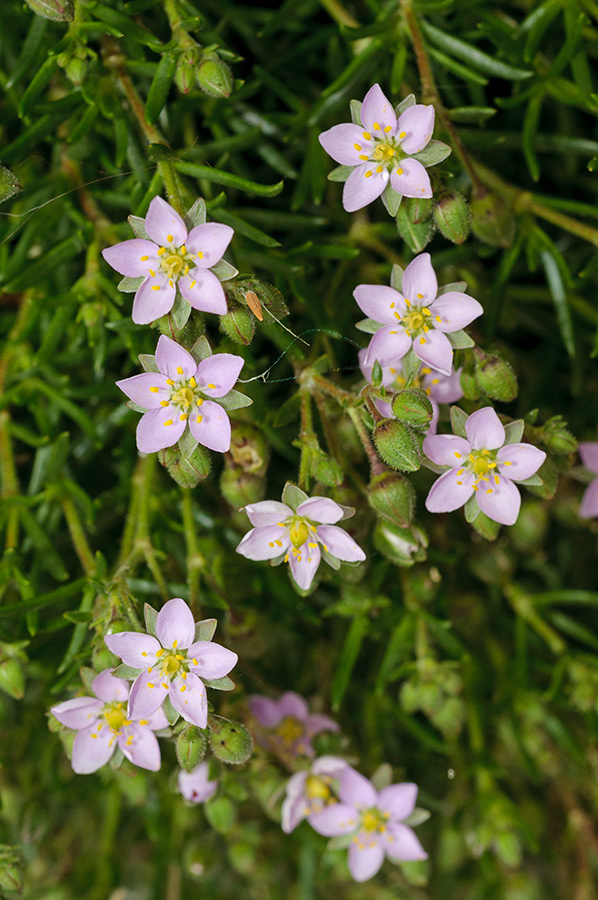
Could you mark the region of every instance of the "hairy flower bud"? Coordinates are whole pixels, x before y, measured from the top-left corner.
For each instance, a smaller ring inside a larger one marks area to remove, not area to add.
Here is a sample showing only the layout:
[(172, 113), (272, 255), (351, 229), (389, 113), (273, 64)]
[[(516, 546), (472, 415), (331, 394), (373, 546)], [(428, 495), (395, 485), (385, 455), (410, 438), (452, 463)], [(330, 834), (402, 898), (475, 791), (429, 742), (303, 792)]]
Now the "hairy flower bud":
[(558, 455), (567, 455), (576, 452), (577, 448), (577, 441), (573, 434), (568, 430), (567, 425), (562, 416), (558, 415), (547, 420), (543, 428), (543, 432), (542, 436), (543, 442), (549, 450)]
[(419, 253), (424, 249), (430, 239), (433, 230), (431, 216), (431, 201), (424, 200), (420, 201), (413, 201), (409, 200), (401, 202), (396, 218), (397, 229), (403, 239), (414, 253)]
[(421, 453), (417, 442), (412, 432), (401, 421), (389, 419), (384, 419), (376, 425), (373, 434), (374, 443), (381, 458), (390, 468), (408, 472), (413, 472), (420, 468)]
[(265, 495), (265, 482), (262, 477), (250, 474), (236, 467), (228, 467), (222, 471), (220, 479), (220, 490), (226, 500), (233, 508), (238, 509), (252, 503), (262, 501)]
[(63, 22), (72, 22), (74, 18), (74, 7), (71, 0), (26, 0), (27, 4), (34, 13), (52, 21)]
[(231, 71), (228, 65), (215, 53), (211, 52), (204, 54), (196, 74), (197, 85), (209, 96), (220, 98), (226, 98), (231, 94), (233, 87), (233, 79)]
[(314, 448), (311, 452), (311, 471), (314, 477), (319, 483), (328, 487), (334, 487), (340, 485), (344, 479), (344, 475), (341, 467), (337, 461), (332, 457), (319, 448)]
[(481, 196), (473, 197), (470, 205), (472, 217), (471, 224), (472, 230), (479, 240), (492, 246), (503, 247), (508, 247), (512, 244), (515, 234), (515, 218), (513, 212), (498, 195), (487, 192)]
[(209, 452), (199, 444), (189, 458), (185, 458), (177, 445), (159, 451), (158, 457), (161, 463), (168, 471), (171, 476), (181, 487), (188, 488), (196, 487), (199, 482), (209, 474), (211, 467), (211, 460)]
[(192, 724), (179, 733), (176, 743), (176, 754), (179, 764), (185, 771), (190, 772), (194, 769), (203, 758), (206, 752), (207, 742), (205, 731)]
[(268, 443), (262, 433), (252, 426), (247, 424), (239, 424), (232, 427), (230, 453), (233, 463), (244, 470), (247, 474), (261, 476), (265, 474), (270, 454)]
[(459, 192), (451, 196), (445, 196), (436, 204), (433, 215), (435, 224), (443, 236), (454, 243), (461, 244), (467, 239), (471, 226), (471, 215), (466, 201)]
[(477, 400), (480, 396), (480, 391), (476, 380), (474, 367), (469, 363), (463, 367), (460, 376), (460, 384), (465, 398), (469, 400)]
[(192, 89), (196, 81), (196, 74), (199, 64), (200, 57), (199, 48), (194, 47), (184, 52), (179, 59), (177, 65), (174, 76), (177, 87), (181, 93), (186, 94)]
[(407, 528), (402, 528), (393, 523), (380, 520), (377, 524), (374, 533), (374, 543), (378, 551), (395, 564), (405, 567), (410, 567), (416, 562), (423, 561), (426, 557), (426, 549), (428, 542), (426, 534), (419, 526), (413, 525)]
[(220, 316), (220, 327), (222, 332), (235, 342), (241, 344), (246, 345), (250, 344), (254, 336), (256, 320), (254, 315), (247, 309), (239, 307), (230, 309), (225, 315)]
[(475, 370), (476, 381), (481, 391), (491, 399), (507, 402), (511, 401), (517, 396), (518, 388), (516, 375), (508, 362), (497, 355), (488, 355), (479, 350), (476, 355)]
[(371, 507), (383, 518), (404, 527), (408, 526), (412, 520), (415, 509), (416, 496), (414, 489), (408, 479), (401, 475), (388, 472), (374, 477), (370, 484), (368, 492), (368, 501)]
[(253, 741), (246, 727), (238, 722), (233, 722), (217, 716), (210, 716), (208, 721), (210, 745), (215, 756), (225, 763), (232, 764), (240, 764), (246, 762), (251, 756), (253, 745)]
[(404, 424), (418, 430), (424, 430), (428, 427), (433, 415), (432, 405), (424, 390), (420, 388), (410, 388), (399, 391), (392, 400), (392, 410), (397, 419)]

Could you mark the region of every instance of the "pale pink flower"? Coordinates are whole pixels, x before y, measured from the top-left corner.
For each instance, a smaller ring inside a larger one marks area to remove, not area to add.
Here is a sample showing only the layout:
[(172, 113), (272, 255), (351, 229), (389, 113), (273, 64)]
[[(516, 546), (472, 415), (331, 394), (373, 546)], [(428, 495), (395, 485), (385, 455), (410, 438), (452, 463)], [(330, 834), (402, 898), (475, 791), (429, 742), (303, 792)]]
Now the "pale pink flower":
[(291, 833), (305, 817), (311, 822), (311, 817), (332, 805), (338, 804), (338, 778), (348, 765), (345, 760), (332, 756), (319, 757), (311, 766), (310, 769), (295, 773), (289, 780), (286, 786), (286, 796), (282, 806), (282, 828), (285, 833)]
[(217, 780), (209, 781), (209, 762), (203, 761), (190, 772), (180, 769), (177, 781), (179, 790), (183, 797), (190, 802), (199, 804), (207, 801), (213, 796), (217, 789), (218, 784)]
[[(590, 482), (584, 494), (579, 512), (580, 517), (587, 518), (598, 516), (598, 477)], [(584, 442), (579, 444), (579, 453), (583, 464), (589, 471), (598, 475), (598, 442)]]
[(248, 701), (249, 708), (258, 726), (264, 744), (292, 756), (314, 756), (314, 751), (310, 740), (322, 731), (339, 731), (338, 724), (323, 714), (311, 714), (304, 698), (292, 691), (286, 691), (276, 701), (261, 695), (252, 695)]

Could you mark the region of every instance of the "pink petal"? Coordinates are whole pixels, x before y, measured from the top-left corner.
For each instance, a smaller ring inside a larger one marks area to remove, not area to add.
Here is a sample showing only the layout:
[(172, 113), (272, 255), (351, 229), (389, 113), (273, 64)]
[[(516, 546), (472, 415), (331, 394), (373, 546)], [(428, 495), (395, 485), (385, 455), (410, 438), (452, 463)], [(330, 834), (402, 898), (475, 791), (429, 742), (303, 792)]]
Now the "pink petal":
[(157, 712), (150, 716), (149, 718), (141, 721), (146, 721), (149, 728), (154, 731), (158, 731), (169, 727), (169, 724), (161, 708)]
[(322, 543), (326, 550), (339, 560), (351, 562), (363, 561), (366, 557), (365, 553), (348, 533), (338, 526), (330, 525), (323, 525), (318, 527), (317, 532), (318, 540)]
[(361, 164), (360, 155), (370, 155), (373, 149), (374, 141), (363, 138), (363, 128), (354, 124), (339, 124), (320, 134), (318, 140), (326, 152), (337, 162), (343, 165), (353, 166)]
[(369, 833), (356, 836), (359, 843), (353, 842), (349, 848), (348, 859), (349, 870), (353, 879), (358, 882), (365, 882), (374, 876), (380, 869), (384, 860), (384, 851), (378, 842), (366, 843), (371, 840)]
[(449, 292), (437, 298), (432, 305), (431, 311), (434, 321), (434, 327), (443, 332), (450, 333), (460, 330), (468, 325), (483, 313), (483, 308), (478, 301), (466, 294), (458, 292)]
[(385, 839), (385, 850), (388, 857), (397, 861), (404, 861), (423, 860), (427, 858), (427, 854), (412, 829), (405, 825), (393, 823), (395, 824), (389, 824)]
[(372, 366), (377, 359), (382, 367), (391, 364), (400, 359), (408, 352), (412, 345), (412, 339), (401, 326), (385, 326), (377, 331), (373, 336), (367, 349), (366, 364)]
[(505, 525), (513, 525), (517, 519), (521, 503), (521, 497), (518, 489), (509, 479), (501, 475), (497, 485), (493, 476), (487, 481), (480, 481), (476, 497), (478, 505), (482, 511), (491, 519)]
[(356, 829), (359, 823), (359, 817), (354, 806), (344, 803), (336, 803), (326, 807), (320, 812), (314, 814), (309, 817), (309, 822), (316, 832), (322, 835), (329, 837), (351, 833)]
[(169, 313), (173, 306), (176, 293), (176, 288), (170, 285), (165, 275), (159, 273), (155, 278), (148, 277), (139, 288), (135, 295), (132, 311), (132, 319), (135, 324), (148, 324)]
[(327, 497), (314, 496), (304, 501), (298, 506), (297, 511), (298, 515), (306, 517), (318, 523), (333, 524), (339, 521), (343, 518), (344, 512), (342, 507), (334, 501)]
[(424, 335), (416, 337), (413, 342), (413, 348), (416, 355), (424, 364), (439, 371), (443, 374), (450, 375), (453, 364), (453, 349), (448, 339), (442, 332), (432, 329)]
[(159, 248), (151, 241), (144, 239), (131, 239), (103, 250), (102, 255), (109, 265), (123, 276), (135, 277), (148, 275), (152, 263), (157, 264), (157, 252)]
[(187, 603), (180, 598), (175, 598), (168, 601), (159, 611), (156, 621), (156, 634), (162, 646), (166, 648), (187, 649), (194, 643), (195, 624), (193, 615)]
[(248, 705), (251, 712), (259, 724), (267, 728), (271, 728), (279, 724), (282, 718), (282, 714), (279, 709), (278, 702), (264, 696), (258, 695), (254, 695), (248, 698)]
[(498, 471), (509, 479), (515, 481), (522, 481), (534, 475), (546, 459), (546, 453), (533, 445), (526, 443), (514, 443), (501, 447), (497, 454)]
[(50, 711), (60, 723), (69, 728), (79, 730), (93, 726), (103, 709), (104, 703), (99, 699), (85, 696), (72, 699), (51, 707)]
[(158, 342), (155, 356), (157, 365), (161, 373), (176, 382), (183, 380), (188, 380), (197, 373), (197, 364), (189, 352), (175, 341), (165, 335), (161, 335)]
[(464, 439), (455, 435), (429, 435), (424, 439), (423, 446), (423, 450), (427, 457), (434, 463), (438, 465), (448, 465), (455, 468), (460, 468), (466, 462), (471, 450), (469, 443)]
[(186, 422), (180, 420), (180, 409), (172, 406), (149, 411), (142, 415), (137, 427), (136, 435), (138, 451), (142, 453), (152, 453), (174, 445), (182, 435), (186, 426)]
[(115, 382), (117, 386), (132, 400), (147, 410), (160, 408), (162, 400), (170, 398), (170, 392), (165, 376), (158, 373), (144, 373)]
[(408, 198), (420, 198), (424, 199), (431, 198), (433, 195), (429, 176), (424, 166), (418, 161), (410, 157), (400, 160), (399, 168), (394, 168), (391, 173), (390, 178), (390, 182), (393, 189), (398, 193)]
[(92, 684), (92, 690), (96, 697), (107, 703), (116, 701), (125, 702), (128, 700), (129, 692), (129, 683), (121, 678), (116, 677), (112, 674), (112, 670), (107, 669), (96, 676)]
[(120, 632), (108, 635), (104, 639), (109, 650), (121, 658), (126, 665), (139, 669), (146, 668), (156, 660), (156, 652), (160, 649), (160, 645), (155, 638), (147, 634), (135, 632)]
[[(287, 796), (282, 804), (281, 817), (281, 823), (282, 829), (285, 834), (290, 834), (305, 817), (306, 799), (302, 796)], [(307, 773), (297, 773), (305, 780)]]
[[(352, 171), (344, 185), (342, 200), (344, 209), (348, 212), (354, 212), (364, 207), (380, 196), (384, 190), (389, 180), (388, 170), (384, 169), (381, 173), (376, 172), (375, 163), (365, 163)], [(366, 176), (366, 172), (372, 172), (372, 175)]]
[(211, 798), (217, 789), (217, 781), (210, 781), (208, 777), (208, 763), (204, 761), (199, 764), (192, 772), (187, 772), (181, 769), (178, 775), (178, 789), (187, 801), (195, 803), (201, 803), (205, 802)]
[(312, 771), (314, 774), (329, 775), (333, 778), (338, 778), (342, 772), (349, 764), (343, 759), (335, 756), (328, 755), (319, 758), (312, 764)]
[(598, 515), (598, 479), (594, 479), (589, 485), (584, 493), (579, 512), (579, 516), (582, 518), (590, 518)]
[(169, 691), (169, 686), (163, 687), (166, 682), (162, 683), (159, 672), (151, 673), (144, 671), (137, 678), (132, 685), (129, 698), (128, 711), (129, 718), (136, 721), (142, 719), (150, 719), (160, 708)]
[(230, 226), (220, 223), (207, 223), (195, 227), (191, 230), (185, 243), (187, 249), (191, 255), (198, 256), (195, 265), (199, 268), (209, 268), (215, 265), (221, 259), (230, 243), (235, 232)]
[(290, 716), (302, 721), (307, 717), (309, 712), (307, 703), (304, 698), (295, 692), (291, 691), (287, 691), (280, 696), (278, 703), (278, 707), (282, 716)]
[(212, 401), (204, 401), (200, 408), (195, 408), (189, 419), (189, 427), (194, 438), (202, 445), (216, 452), (224, 453), (229, 450), (231, 441), (231, 425), (227, 413), (220, 405)]
[(598, 473), (598, 442), (581, 442), (578, 446), (579, 455), (584, 466), (592, 472)]
[(176, 678), (171, 687), (169, 696), (173, 706), (185, 720), (202, 728), (206, 728), (208, 711), (206, 691), (202, 681), (194, 674), (190, 672), (185, 680), (181, 678)]
[(433, 370), (423, 376), (423, 385), (430, 389), (430, 398), (438, 403), (448, 404), (456, 402), (463, 396), (463, 392), (460, 381), (461, 367), (456, 372), (453, 368), (449, 376)]
[(218, 679), (227, 675), (234, 667), (238, 660), (238, 655), (232, 651), (214, 642), (208, 641), (199, 641), (192, 644), (188, 651), (188, 657), (192, 662), (190, 667), (198, 676), (210, 680)]
[(378, 805), (379, 809), (390, 814), (390, 819), (402, 820), (410, 816), (414, 809), (418, 791), (417, 785), (410, 783), (400, 783), (391, 785), (381, 790), (378, 799)]
[(256, 561), (274, 559), (289, 549), (290, 543), (288, 529), (283, 530), (278, 526), (265, 526), (252, 529), (246, 534), (236, 548), (237, 552), (246, 558)]
[(425, 504), (428, 511), (435, 513), (441, 513), (454, 511), (465, 504), (474, 491), (473, 486), (474, 478), (472, 473), (464, 472), (460, 475), (456, 474), (461, 470), (453, 469), (440, 476), (429, 491)]
[(289, 560), (292, 576), (296, 583), (302, 590), (308, 590), (312, 583), (319, 565), (321, 556), (319, 546), (316, 544), (311, 548), (307, 542), (300, 548), (300, 552), (296, 556), (292, 551), (289, 555)]
[[(408, 154), (414, 154), (420, 152), (429, 142), (432, 136), (434, 125), (435, 111), (432, 105), (417, 104), (410, 107), (400, 115), (397, 125), (397, 136), (400, 140), (401, 149)], [(404, 132), (405, 137), (401, 137)]]
[(89, 774), (95, 772), (109, 761), (116, 748), (116, 742), (112, 740), (114, 736), (110, 728), (104, 727), (98, 731), (94, 725), (78, 732), (73, 743), (72, 756), (72, 766), (75, 774)]
[(205, 395), (217, 398), (223, 397), (234, 387), (244, 363), (244, 359), (239, 356), (227, 353), (219, 353), (202, 360), (197, 367), (196, 378), (198, 386)]
[(492, 407), (484, 407), (468, 417), (465, 426), (468, 439), (473, 449), (483, 449), (494, 450), (503, 446), (505, 439), (505, 430), (497, 415)]
[(196, 310), (222, 315), (227, 312), (227, 303), (223, 287), (216, 275), (207, 269), (194, 268), (187, 275), (180, 278), (178, 284), (182, 295)]
[(172, 244), (178, 247), (186, 243), (187, 236), (187, 229), (180, 215), (162, 198), (157, 196), (151, 201), (145, 221), (146, 232), (151, 239), (161, 246)]
[(268, 500), (246, 505), (244, 509), (252, 525), (260, 527), (274, 525), (281, 522), (293, 515), (293, 511), (287, 506), (281, 502)]
[(400, 317), (406, 312), (407, 308), (403, 298), (397, 291), (388, 286), (368, 284), (361, 284), (354, 290), (353, 295), (358, 305), (365, 315), (380, 323), (387, 325), (395, 325), (397, 321), (397, 316)]
[[(370, 89), (364, 98), (361, 110), (362, 123), (366, 131), (372, 133), (375, 137), (382, 138), (386, 135), (391, 138), (395, 133), (397, 124), (395, 112), (391, 104), (382, 91), (379, 85), (375, 84)], [(385, 130), (390, 125), (390, 131)]]
[(430, 253), (422, 253), (413, 259), (406, 268), (403, 275), (402, 288), (405, 296), (415, 305), (420, 308), (429, 306), (436, 299), (438, 288), (437, 278), (431, 262)]
[[(382, 384), (386, 387), (394, 383), (397, 370), (402, 371), (402, 366), (400, 361), (395, 361), (394, 366), (383, 366), (382, 371), (383, 375), (382, 380)], [(367, 348), (362, 348), (358, 353), (358, 360), (360, 369), (366, 381), (371, 383), (373, 366), (365, 363), (367, 352)]]
[(339, 724), (327, 716), (320, 714), (313, 714), (308, 716), (305, 720), (306, 736), (310, 739), (322, 731), (332, 731), (336, 732), (340, 731)]
[(339, 785), (339, 797), (345, 803), (349, 803), (358, 808), (365, 808), (375, 806), (377, 801), (377, 793), (371, 781), (362, 775), (350, 766), (346, 766), (340, 774)]
[(161, 762), (160, 748), (156, 736), (150, 728), (134, 723), (123, 728), (121, 733), (117, 739), (124, 756), (137, 766), (152, 771), (159, 771)]

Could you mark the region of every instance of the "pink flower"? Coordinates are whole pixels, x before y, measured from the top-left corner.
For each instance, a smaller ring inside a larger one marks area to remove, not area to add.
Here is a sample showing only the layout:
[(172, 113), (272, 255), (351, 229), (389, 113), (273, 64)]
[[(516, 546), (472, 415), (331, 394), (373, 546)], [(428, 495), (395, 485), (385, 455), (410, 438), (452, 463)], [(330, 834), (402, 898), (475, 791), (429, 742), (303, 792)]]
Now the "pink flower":
[(197, 364), (191, 353), (163, 334), (158, 341), (155, 358), (158, 372), (148, 372), (116, 382), (117, 386), (139, 407), (145, 411), (137, 427), (137, 447), (141, 453), (155, 452), (174, 445), (181, 437), (188, 426), (194, 439), (209, 449), (223, 453), (230, 448), (231, 426), (227, 413), (220, 403), (233, 388), (244, 362), (242, 357), (226, 353), (209, 356)]
[(184, 600), (176, 598), (167, 602), (158, 613), (155, 625), (156, 636), (137, 632), (118, 632), (105, 637), (105, 643), (127, 666), (140, 671), (132, 686), (129, 698), (128, 715), (133, 718), (149, 717), (158, 711), (168, 695), (174, 708), (184, 719), (201, 728), (206, 728), (208, 709), (204, 679), (209, 681), (219, 679), (227, 675), (238, 661), (237, 654), (211, 641), (195, 640), (195, 623), (190, 608)]
[(178, 788), (183, 797), (190, 802), (199, 804), (208, 801), (214, 794), (218, 785), (217, 781), (210, 781), (208, 777), (209, 773), (209, 768), (208, 764), (205, 760), (190, 772), (187, 772), (181, 769), (178, 775)]
[(412, 349), (423, 364), (450, 377), (452, 371), (453, 349), (447, 335), (461, 330), (482, 314), (483, 308), (477, 300), (459, 291), (449, 291), (439, 295), (437, 279), (428, 252), (418, 255), (403, 272), (401, 293), (390, 286), (374, 285), (359, 285), (354, 292), (355, 301), (368, 317), (382, 325), (370, 341), (365, 360), (368, 366), (376, 360), (383, 366), (392, 364), (403, 357)]
[(276, 701), (264, 696), (256, 695), (250, 697), (248, 703), (250, 711), (263, 734), (263, 743), (275, 750), (279, 749), (290, 756), (314, 756), (314, 751), (310, 740), (321, 731), (338, 731), (340, 726), (326, 715), (310, 714), (306, 700), (296, 693), (289, 691), (282, 694)]
[[(427, 433), (435, 434), (437, 429), (439, 414), (439, 403), (448, 404), (456, 402), (463, 396), (460, 380), (461, 367), (457, 371), (453, 368), (449, 376), (425, 366), (423, 366), (412, 381), (411, 386), (415, 388), (422, 388), (428, 396), (433, 410), (433, 415)], [(406, 380), (402, 361), (398, 360), (393, 363), (382, 367), (382, 386), (386, 388), (391, 392), (396, 392), (405, 388)], [(358, 352), (359, 365), (364, 378), (371, 384), (373, 366), (365, 363), (367, 352), (365, 348)], [(394, 418), (391, 404), (377, 397), (374, 402), (381, 415), (390, 418)]]
[(372, 783), (350, 766), (346, 766), (340, 774), (338, 792), (340, 802), (326, 806), (319, 812), (309, 816), (310, 825), (319, 833), (329, 837), (341, 835), (354, 835), (349, 850), (348, 864), (352, 877), (360, 883), (372, 878), (379, 870), (386, 856), (395, 861), (424, 860), (427, 856), (413, 830), (403, 822), (414, 812), (418, 788), (412, 783), (393, 784), (377, 792)]
[[(579, 512), (580, 517), (585, 518), (590, 518), (598, 515), (598, 477), (590, 482), (584, 494)], [(585, 467), (590, 471), (598, 475), (598, 442), (584, 442), (579, 444), (579, 451), (581, 459)]]
[(126, 709), (129, 696), (129, 683), (112, 675), (112, 670), (108, 669), (97, 675), (92, 684), (93, 697), (84, 696), (63, 702), (51, 708), (51, 712), (61, 724), (77, 731), (72, 750), (72, 768), (78, 774), (88, 774), (96, 771), (109, 761), (117, 746), (134, 765), (153, 771), (159, 770), (161, 762), (159, 745), (154, 732), (167, 727), (168, 723), (162, 712), (157, 709), (150, 715), (130, 715)]
[(486, 407), (471, 414), (465, 422), (466, 438), (455, 435), (427, 435), (423, 444), (423, 451), (434, 464), (450, 467), (433, 485), (426, 500), (426, 508), (431, 512), (450, 512), (464, 505), (474, 494), (480, 510), (493, 520), (506, 525), (513, 525), (517, 519), (521, 502), (520, 494), (514, 482), (524, 481), (534, 475), (547, 457), (543, 451), (528, 443), (505, 443), (506, 435), (504, 427), (492, 407)]
[(306, 818), (311, 822), (311, 817), (320, 812), (324, 809), (338, 803), (338, 778), (348, 765), (343, 759), (331, 756), (325, 756), (316, 760), (309, 770), (296, 773), (289, 780), (286, 787), (286, 797), (282, 806), (282, 829), (287, 834), (293, 831), (302, 820)]
[[(397, 115), (409, 100), (402, 103), (395, 111), (377, 83), (367, 93), (361, 107), (361, 123), (336, 125), (319, 135), (319, 141), (328, 154), (340, 165), (353, 168), (346, 181), (343, 193), (343, 205), (346, 211), (352, 212), (362, 208), (380, 196), (388, 186), (400, 196), (411, 198), (432, 198), (432, 190), (429, 177), (423, 163), (416, 157), (429, 143), (433, 132), (435, 112), (433, 106), (412, 103)], [(438, 162), (451, 152), (448, 146), (435, 142), (444, 151), (434, 162)]]
[(299, 501), (293, 508), (285, 502), (264, 501), (248, 505), (244, 508), (254, 528), (247, 533), (236, 548), (241, 555), (253, 560), (272, 560), (289, 562), (292, 577), (301, 589), (307, 590), (311, 585), (322, 557), (333, 566), (338, 560), (356, 562), (365, 560), (365, 553), (348, 534), (334, 523), (354, 514), (354, 510), (341, 506), (328, 498), (317, 496), (310, 498), (293, 485), (287, 485), (282, 497), (292, 503), (290, 489), (292, 494)]
[(182, 217), (161, 197), (155, 197), (150, 204), (144, 225), (147, 238), (135, 238), (106, 249), (101, 253), (110, 266), (123, 276), (144, 278), (135, 295), (132, 314), (133, 321), (138, 324), (147, 324), (170, 312), (173, 306), (177, 291), (196, 309), (221, 315), (227, 312), (226, 298), (220, 281), (210, 269), (220, 261), (234, 234), (232, 227), (218, 223), (200, 224), (189, 231)]

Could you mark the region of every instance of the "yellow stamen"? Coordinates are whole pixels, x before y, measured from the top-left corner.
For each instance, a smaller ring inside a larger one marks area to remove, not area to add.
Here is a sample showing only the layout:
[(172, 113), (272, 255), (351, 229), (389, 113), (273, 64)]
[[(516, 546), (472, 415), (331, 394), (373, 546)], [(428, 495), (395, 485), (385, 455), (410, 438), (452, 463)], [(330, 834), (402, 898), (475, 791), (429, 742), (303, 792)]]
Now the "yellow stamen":
[(380, 125), (376, 122), (374, 122), (373, 125), (374, 130), (380, 130)]
[(164, 247), (159, 247), (161, 248), (157, 251), (157, 255), (159, 256), (163, 255), (166, 251), (166, 248)]
[(179, 374), (183, 374), (183, 368), (179, 366), (177, 368), (177, 373)]
[(168, 426), (173, 424), (173, 420), (171, 419), (168, 420), (164, 422), (164, 426)]
[(363, 132), (363, 138), (368, 141), (372, 140), (371, 139), (371, 134), (368, 132)]
[(145, 256), (141, 256), (140, 259), (142, 261), (146, 261), (150, 258), (149, 257), (148, 255), (143, 255)]
[(159, 388), (157, 387), (150, 387), (150, 391), (153, 392), (159, 392)]
[(370, 170), (369, 170), (365, 172), (365, 177), (367, 178), (372, 176), (373, 172)]
[(158, 285), (152, 285), (151, 288), (153, 290), (158, 291), (160, 290), (160, 286)]
[(385, 133), (388, 133), (392, 130), (392, 126), (388, 125), (384, 128)]
[(167, 240), (168, 242), (172, 242), (174, 240), (173, 236), (169, 234), (168, 236), (167, 234)]

